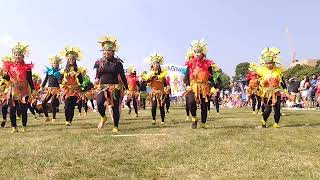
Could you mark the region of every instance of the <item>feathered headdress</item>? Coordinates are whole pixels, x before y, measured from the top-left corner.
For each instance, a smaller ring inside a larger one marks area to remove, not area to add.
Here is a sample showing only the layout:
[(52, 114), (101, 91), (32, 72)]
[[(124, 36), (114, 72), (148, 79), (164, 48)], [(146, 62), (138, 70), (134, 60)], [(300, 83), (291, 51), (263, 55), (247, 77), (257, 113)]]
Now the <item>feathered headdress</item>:
[(130, 73), (134, 73), (136, 70), (135, 66), (132, 64), (128, 67), (127, 72)]
[(279, 58), (280, 50), (278, 48), (270, 47), (272, 48), (267, 47), (262, 50), (260, 60), (261, 64), (271, 63), (275, 63), (280, 64), (280, 56)]
[(190, 59), (192, 59), (193, 55), (193, 52), (190, 47), (187, 51), (185, 58), (188, 62)]
[(81, 48), (76, 47), (72, 47), (66, 46), (60, 53), (61, 56), (67, 59), (71, 56), (74, 56), (76, 60), (77, 59), (79, 62), (82, 57), (82, 53), (80, 49)]
[(161, 54), (157, 53), (154, 53), (149, 56), (150, 57), (145, 58), (145, 62), (151, 64), (155, 63), (159, 63), (161, 66), (164, 62), (164, 58)]
[(61, 64), (62, 62), (62, 58), (58, 55), (54, 55), (56, 56), (51, 56), (49, 57), (49, 61), (52, 65), (52, 63), (56, 63)]
[(32, 79), (36, 81), (41, 80), (41, 78), (39, 74), (35, 72), (32, 72)]
[(205, 55), (206, 55), (208, 51), (208, 47), (204, 40), (205, 39), (200, 39), (202, 40), (195, 40), (191, 42), (191, 45), (190, 50), (192, 53), (199, 52)]
[(24, 42), (18, 42), (17, 45), (16, 45), (12, 48), (12, 52), (13, 54), (17, 54), (27, 56), (29, 53), (30, 52), (29, 45), (28, 45)]
[(11, 55), (5, 55), (5, 56), (1, 58), (2, 62), (8, 62), (13, 60)]
[(112, 50), (116, 52), (119, 50), (119, 44), (117, 40), (111, 35), (109, 36), (102, 36), (99, 41), (100, 45), (102, 49), (102, 51), (108, 50)]
[(219, 66), (215, 63), (212, 64), (212, 69), (216, 72), (220, 70)]

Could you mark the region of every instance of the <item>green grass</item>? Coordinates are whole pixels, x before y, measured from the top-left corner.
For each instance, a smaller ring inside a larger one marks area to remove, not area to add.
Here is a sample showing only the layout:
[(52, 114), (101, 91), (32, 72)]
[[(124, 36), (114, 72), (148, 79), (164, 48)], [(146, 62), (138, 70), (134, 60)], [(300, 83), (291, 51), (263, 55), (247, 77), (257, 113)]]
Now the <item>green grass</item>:
[[(251, 178), (260, 179), (278, 178), (283, 179), (320, 179), (320, 112), (312, 111), (283, 111), (287, 114), (281, 118), (280, 129), (269, 128), (263, 129), (258, 128), (260, 116), (251, 114), (248, 109), (222, 109), (220, 116), (213, 113), (209, 114), (209, 128), (192, 130), (190, 122), (185, 121), (185, 110), (176, 108), (171, 110), (166, 119), (167, 124), (163, 127), (151, 125), (151, 110), (141, 111), (139, 118), (135, 118), (133, 113), (130, 117), (127, 109), (123, 110), (120, 127), (121, 131), (119, 134), (150, 134), (146, 135), (119, 137), (111, 136), (112, 125), (110, 121), (104, 130), (97, 131), (96, 126), (99, 121), (98, 113), (89, 113), (87, 117), (76, 117), (71, 128), (64, 127), (63, 113), (59, 114), (56, 123), (44, 123), (42, 119), (34, 120), (30, 116), (28, 132), (10, 134), (11, 127), (0, 129), (0, 179), (85, 179), (89, 178), (96, 179), (214, 179), (218, 178), (227, 179), (247, 179)], [(268, 124), (272, 125), (274, 118), (270, 118)]]

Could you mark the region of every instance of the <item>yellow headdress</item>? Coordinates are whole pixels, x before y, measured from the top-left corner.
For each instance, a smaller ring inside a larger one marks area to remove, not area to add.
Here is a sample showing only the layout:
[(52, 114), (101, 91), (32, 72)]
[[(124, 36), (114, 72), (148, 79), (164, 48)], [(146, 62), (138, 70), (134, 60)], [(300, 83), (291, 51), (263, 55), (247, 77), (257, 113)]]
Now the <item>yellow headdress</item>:
[(259, 67), (258, 64), (254, 63), (250, 63), (249, 66), (248, 70), (252, 72), (252, 71), (256, 71)]
[(193, 52), (190, 47), (187, 51), (185, 58), (187, 61), (191, 59), (193, 55)]
[(32, 79), (36, 81), (41, 80), (41, 78), (39, 74), (35, 72), (32, 72)]
[(60, 53), (61, 56), (67, 59), (71, 56), (75, 56), (75, 58), (79, 61), (82, 57), (82, 53), (80, 49), (81, 48), (76, 47), (72, 47), (66, 46)]
[(58, 55), (53, 56), (49, 57), (49, 62), (52, 63), (56, 63), (61, 64), (62, 62), (62, 58)]
[(206, 55), (208, 51), (208, 47), (204, 40), (205, 39), (200, 39), (202, 40), (195, 40), (191, 42), (191, 46), (189, 50), (193, 53), (197, 52), (204, 53), (202, 54)]
[(28, 55), (30, 51), (29, 47), (30, 46), (23, 42), (18, 42), (17, 45), (15, 45), (12, 49), (12, 53), (14, 54), (18, 54), (26, 56)]
[(164, 62), (164, 58), (161, 54), (157, 53), (154, 53), (152, 54), (144, 60), (146, 61), (144, 62), (150, 63), (148, 64), (159, 63), (161, 66)]
[(102, 36), (99, 41), (99, 42), (101, 46), (102, 50), (112, 50), (116, 52), (117, 52), (119, 48), (119, 44), (117, 40), (112, 36), (111, 35), (109, 36)]
[(280, 50), (278, 48), (270, 47), (272, 48), (267, 47), (262, 50), (260, 60), (261, 64), (272, 63), (276, 63), (280, 64), (280, 56), (279, 58)]
[(219, 66), (215, 63), (212, 64), (212, 69), (216, 72), (220, 70)]
[(128, 73), (134, 73), (136, 70), (135, 66), (133, 64), (129, 66), (127, 70)]
[(2, 62), (6, 62), (11, 61), (13, 60), (11, 55), (4, 55), (6, 56), (2, 57), (1, 61), (2, 59)]

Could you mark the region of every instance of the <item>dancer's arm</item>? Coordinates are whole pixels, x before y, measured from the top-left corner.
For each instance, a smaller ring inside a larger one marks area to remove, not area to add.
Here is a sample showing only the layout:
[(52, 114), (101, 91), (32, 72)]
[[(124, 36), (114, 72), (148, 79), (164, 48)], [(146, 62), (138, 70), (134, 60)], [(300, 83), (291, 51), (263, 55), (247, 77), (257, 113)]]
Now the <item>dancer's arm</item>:
[(45, 78), (41, 85), (41, 88), (44, 88), (46, 86), (48, 79), (48, 74), (46, 74)]
[(32, 78), (32, 71), (30, 70), (31, 71), (27, 71), (27, 75), (26, 79), (29, 84), (30, 87), (33, 92), (34, 88), (34, 84)]

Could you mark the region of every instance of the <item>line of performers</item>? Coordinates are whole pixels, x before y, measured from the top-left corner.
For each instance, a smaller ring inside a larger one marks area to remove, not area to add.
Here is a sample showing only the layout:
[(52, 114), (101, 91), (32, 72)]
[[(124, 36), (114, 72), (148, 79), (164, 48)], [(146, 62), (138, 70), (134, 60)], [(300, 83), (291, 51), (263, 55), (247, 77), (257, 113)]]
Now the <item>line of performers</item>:
[[(2, 58), (1, 75), (1, 99), (3, 120), (0, 126), (4, 127), (7, 119), (8, 109), (13, 133), (18, 132), (17, 119), (22, 119), (22, 132), (26, 131), (27, 123), (27, 114), (28, 108), (36, 118), (36, 113), (45, 115), (45, 121), (55, 122), (60, 102), (64, 102), (65, 126), (71, 126), (74, 118), (75, 107), (77, 106), (80, 115), (83, 107), (85, 116), (88, 110), (88, 105), (90, 101), (94, 110), (93, 98), (97, 104), (97, 109), (101, 117), (97, 128), (100, 129), (104, 127), (107, 121), (106, 110), (108, 110), (114, 125), (111, 131), (117, 134), (118, 130), (123, 97), (127, 95), (126, 104), (129, 108), (129, 115), (132, 111), (131, 101), (137, 118), (138, 116), (138, 101), (145, 110), (146, 100), (151, 102), (152, 125), (156, 124), (156, 113), (159, 106), (161, 120), (160, 125), (164, 125), (166, 112), (169, 113), (171, 89), (167, 71), (160, 66), (164, 63), (164, 57), (158, 53), (153, 53), (146, 59), (150, 64), (150, 72), (142, 72), (140, 81), (133, 65), (129, 66), (127, 76), (123, 67), (123, 61), (115, 55), (119, 47), (118, 42), (113, 36), (103, 36), (99, 41), (102, 57), (93, 64), (96, 71), (95, 81), (91, 83), (86, 68), (78, 66), (77, 62), (83, 57), (78, 47), (65, 47), (59, 54), (48, 58), (51, 65), (45, 68), (45, 79), (41, 82), (40, 76), (32, 71), (34, 65), (25, 62), (25, 58), (29, 53), (29, 45), (19, 42), (12, 50), (12, 55)], [(197, 108), (200, 107), (200, 128), (207, 128), (207, 118), (211, 100), (213, 98), (219, 114), (219, 92), (221, 85), (220, 75), (221, 71), (217, 65), (207, 57), (208, 48), (204, 40), (192, 41), (186, 57), (186, 69), (184, 81), (186, 88), (184, 95), (186, 100), (186, 109), (188, 120), (191, 114), (191, 126), (194, 130), (198, 127)], [(279, 61), (279, 51), (275, 48), (265, 48), (262, 53), (260, 65), (252, 64), (250, 73), (247, 77), (249, 82), (249, 93), (254, 106), (257, 98), (258, 104), (258, 110), (261, 100), (264, 106), (262, 125), (264, 128), (273, 106), (275, 113), (275, 122), (274, 127), (279, 127), (280, 111), (280, 97), (285, 85), (282, 79), (282, 69), (276, 66)], [(63, 59), (67, 61), (64, 69), (60, 69)], [(53, 113), (51, 119), (48, 114), (49, 110)], [(147, 85), (152, 90), (147, 94)], [(49, 101), (51, 105), (49, 109), (48, 105)]]

